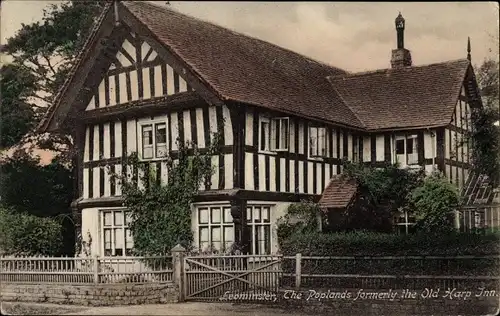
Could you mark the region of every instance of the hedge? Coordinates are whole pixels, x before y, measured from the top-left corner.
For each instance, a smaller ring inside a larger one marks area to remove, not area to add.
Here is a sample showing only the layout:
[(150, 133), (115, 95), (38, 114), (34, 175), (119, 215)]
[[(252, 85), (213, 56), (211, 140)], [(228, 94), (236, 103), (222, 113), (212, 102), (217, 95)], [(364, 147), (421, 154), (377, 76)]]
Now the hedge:
[(280, 247), (283, 255), (293, 255), (300, 253), (305, 256), (403, 256), (407, 255), (420, 256), (449, 256), (472, 255), (476, 256), (487, 255), (500, 255), (500, 232), (484, 233), (453, 233), (437, 235), (427, 234), (419, 234), (401, 235), (366, 232), (340, 233), (333, 233), (327, 234), (319, 232), (307, 234), (295, 234), (284, 240), (280, 240)]

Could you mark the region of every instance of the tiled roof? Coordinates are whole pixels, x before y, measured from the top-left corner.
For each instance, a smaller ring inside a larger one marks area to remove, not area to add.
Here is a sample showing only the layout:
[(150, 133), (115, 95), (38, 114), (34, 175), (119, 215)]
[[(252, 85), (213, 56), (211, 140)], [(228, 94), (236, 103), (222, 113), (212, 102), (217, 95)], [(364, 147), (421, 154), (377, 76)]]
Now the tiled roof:
[(124, 6), (156, 35), (160, 42), (168, 46), (217, 92), (222, 98), (289, 112), (305, 116), (357, 127), (362, 127), (361, 123), (343, 102), (331, 102), (337, 97), (326, 77), (332, 75), (346, 74), (344, 70), (324, 64), (283, 48), (177, 12), (167, 8), (140, 1), (123, 1)]
[[(467, 59), (423, 66), (389, 69), (353, 74), (311, 59), (283, 48), (177, 12), (173, 10), (143, 1), (120, 1), (124, 7), (154, 34), (155, 38), (186, 63), (191, 70), (223, 100), (230, 100), (262, 107), (366, 130), (395, 129), (442, 126), (450, 123), (461, 85), (470, 63)], [(61, 103), (61, 99), (96, 38), (96, 34), (110, 8), (109, 3), (91, 32), (84, 49), (78, 56), (74, 67), (40, 125), (40, 131), (44, 129)]]
[(407, 67), (396, 69), (388, 69), (362, 73), (329, 77), (331, 83), (343, 100), (362, 122), (368, 130), (439, 126), (449, 124), (459, 96), (460, 90), (470, 63), (467, 59), (420, 66)]
[(350, 178), (345, 175), (335, 175), (330, 181), (328, 185), (323, 192), (319, 202), (320, 208), (346, 208), (355, 196), (358, 190), (358, 186), (355, 179)]

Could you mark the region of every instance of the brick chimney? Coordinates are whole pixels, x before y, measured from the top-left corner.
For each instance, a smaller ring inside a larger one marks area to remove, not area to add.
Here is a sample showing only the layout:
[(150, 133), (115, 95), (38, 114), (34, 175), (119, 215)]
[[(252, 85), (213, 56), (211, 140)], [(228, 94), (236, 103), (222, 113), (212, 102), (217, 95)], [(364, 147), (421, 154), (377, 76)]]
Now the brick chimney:
[(412, 65), (411, 53), (408, 49), (404, 48), (404, 37), (405, 21), (400, 12), (395, 20), (395, 24), (397, 33), (397, 49), (392, 49), (391, 68), (398, 68), (407, 67)]

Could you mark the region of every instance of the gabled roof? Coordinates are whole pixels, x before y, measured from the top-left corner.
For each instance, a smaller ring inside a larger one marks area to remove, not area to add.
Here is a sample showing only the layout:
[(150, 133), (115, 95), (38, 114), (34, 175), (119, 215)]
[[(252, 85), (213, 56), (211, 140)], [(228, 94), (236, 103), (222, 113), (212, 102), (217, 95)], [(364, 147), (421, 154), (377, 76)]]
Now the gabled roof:
[(339, 94), (342, 100), (356, 115), (368, 130), (408, 128), (442, 126), (450, 123), (470, 62), (465, 59), (427, 65), (382, 70), (329, 77), (332, 86)]
[(322, 208), (346, 208), (351, 202), (355, 196), (358, 190), (358, 185), (355, 179), (353, 179), (345, 175), (337, 175), (332, 178), (327, 186), (323, 192), (318, 205)]
[[(136, 24), (149, 30), (156, 41), (184, 63), (187, 69), (191, 73), (222, 101), (234, 101), (266, 108), (364, 130), (399, 129), (443, 126), (449, 124), (470, 62), (466, 60), (453, 61), (423, 66), (388, 69), (362, 73), (350, 74), (339, 68), (327, 65), (286, 49), (177, 12), (145, 1), (120, 1), (119, 8), (127, 11)], [(58, 111), (62, 104), (70, 104), (62, 98), (78, 88), (69, 88), (81, 75), (79, 69), (84, 69), (91, 58), (86, 57), (97, 41), (103, 25), (103, 19), (113, 13), (108, 4), (91, 32), (84, 48), (77, 58), (74, 67), (39, 127), (40, 132), (46, 131), (51, 121), (59, 117)]]

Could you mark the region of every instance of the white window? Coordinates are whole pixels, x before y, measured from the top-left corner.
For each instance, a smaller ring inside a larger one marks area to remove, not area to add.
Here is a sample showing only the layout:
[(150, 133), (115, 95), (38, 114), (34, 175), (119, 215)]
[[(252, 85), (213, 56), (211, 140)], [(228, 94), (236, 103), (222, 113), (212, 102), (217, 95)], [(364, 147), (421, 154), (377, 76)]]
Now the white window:
[(214, 250), (223, 252), (229, 249), (234, 241), (234, 228), (233, 219), (231, 214), (231, 210), (229, 206), (215, 206), (213, 207), (198, 207), (197, 212), (198, 240), (198, 246), (201, 251)]
[(396, 217), (394, 222), (396, 227), (396, 231), (400, 234), (408, 234), (414, 232), (415, 218), (415, 217), (411, 215), (406, 211), (402, 212), (400, 212), (399, 216)]
[(247, 224), (250, 232), (251, 250), (250, 248), (251, 254), (257, 255), (271, 254), (271, 234), (270, 211), (270, 206), (247, 206)]
[(102, 210), (100, 213), (101, 233), (102, 247), (104, 256), (128, 256), (132, 255), (133, 245), (133, 240), (129, 225), (131, 221), (130, 214), (124, 210)]
[(326, 131), (326, 128), (322, 127), (309, 127), (309, 157), (327, 157), (328, 153), (328, 139)]
[(259, 143), (260, 141), (259, 147), (260, 151), (285, 151), (289, 149), (289, 118), (274, 118), (270, 119), (266, 118), (261, 118), (260, 120)]
[(413, 165), (418, 164), (418, 146), (417, 135), (409, 135), (405, 136), (397, 136), (395, 142), (395, 149), (397, 162), (403, 165)]
[(161, 123), (147, 124), (141, 126), (142, 138), (142, 159), (147, 159), (162, 158), (167, 155), (167, 142), (166, 123), (160, 122)]

